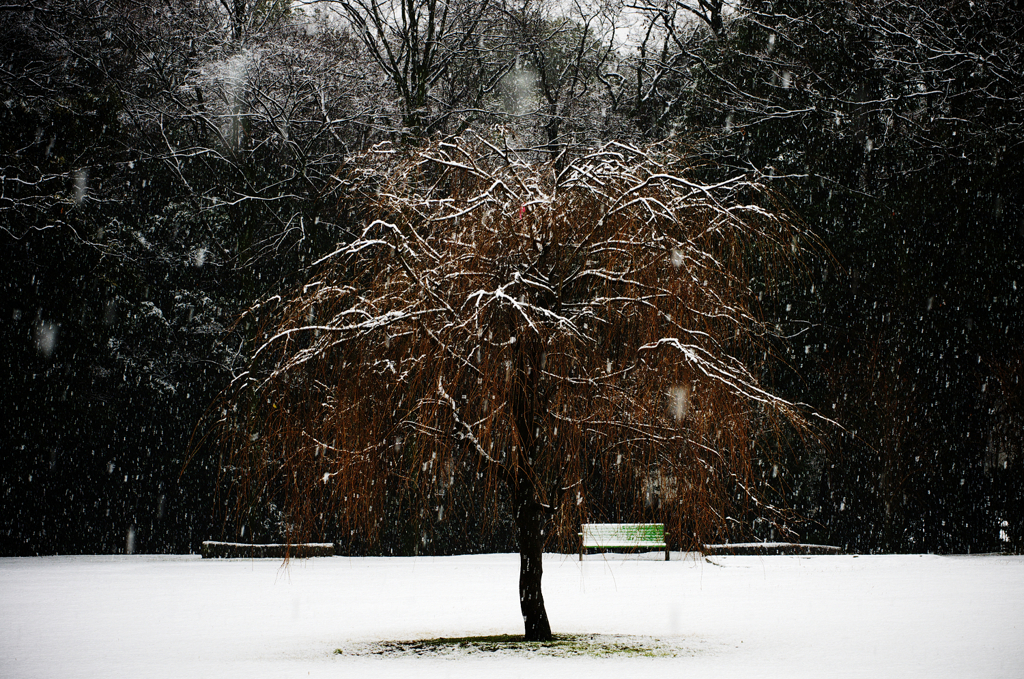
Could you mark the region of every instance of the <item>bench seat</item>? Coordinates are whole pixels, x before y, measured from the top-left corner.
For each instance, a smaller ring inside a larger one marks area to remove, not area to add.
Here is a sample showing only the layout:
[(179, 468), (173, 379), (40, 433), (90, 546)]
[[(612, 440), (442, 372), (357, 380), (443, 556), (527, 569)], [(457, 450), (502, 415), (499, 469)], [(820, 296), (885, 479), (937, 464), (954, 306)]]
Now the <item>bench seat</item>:
[(590, 523), (582, 525), (580, 558), (581, 562), (584, 551), (588, 549), (617, 548), (635, 549), (644, 548), (665, 549), (666, 560), (669, 560), (669, 552), (665, 537), (664, 524), (640, 523)]

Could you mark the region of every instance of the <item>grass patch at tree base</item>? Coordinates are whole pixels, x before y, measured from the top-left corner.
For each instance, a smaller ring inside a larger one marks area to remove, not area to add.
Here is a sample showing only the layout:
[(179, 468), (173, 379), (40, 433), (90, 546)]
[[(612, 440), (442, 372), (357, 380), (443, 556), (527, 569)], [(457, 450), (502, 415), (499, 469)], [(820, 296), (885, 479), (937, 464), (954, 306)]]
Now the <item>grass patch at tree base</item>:
[(335, 655), (402, 657), (418, 656), (437, 657), (449, 657), (477, 655), (571, 657), (641, 657), (662, 658), (697, 655), (706, 650), (702, 641), (675, 639), (662, 639), (645, 636), (594, 634), (563, 634), (545, 642), (525, 641), (522, 635), (502, 635), (438, 638), (403, 641), (379, 641), (339, 648), (334, 651)]

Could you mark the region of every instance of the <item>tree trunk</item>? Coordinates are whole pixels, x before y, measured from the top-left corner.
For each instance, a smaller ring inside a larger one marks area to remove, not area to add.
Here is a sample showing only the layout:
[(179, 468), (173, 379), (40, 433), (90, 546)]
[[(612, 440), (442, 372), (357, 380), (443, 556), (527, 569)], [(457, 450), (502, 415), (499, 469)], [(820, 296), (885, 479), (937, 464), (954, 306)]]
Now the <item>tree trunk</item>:
[(517, 467), (511, 487), (520, 554), (520, 580), (519, 589), (521, 610), (525, 626), (525, 641), (549, 641), (552, 636), (543, 598), (541, 584), (543, 569), (542, 560), (546, 535), (546, 528), (550, 515), (549, 508), (541, 503), (535, 483), (537, 478), (533, 466), (537, 452), (536, 429), (538, 361), (529, 359), (538, 357), (537, 346), (526, 348), (526, 342), (520, 344), (519, 363), (517, 370), (519, 389), (511, 400), (511, 409), (519, 442)]
[(533, 497), (532, 489), (528, 486), (519, 488), (519, 494), (526, 497), (517, 498), (516, 507), (516, 519), (520, 556), (520, 574), (519, 589), (521, 610), (525, 626), (525, 641), (549, 641), (552, 637), (550, 626), (544, 603), (541, 585), (543, 569), (542, 561), (545, 539), (545, 529), (548, 517), (544, 507)]

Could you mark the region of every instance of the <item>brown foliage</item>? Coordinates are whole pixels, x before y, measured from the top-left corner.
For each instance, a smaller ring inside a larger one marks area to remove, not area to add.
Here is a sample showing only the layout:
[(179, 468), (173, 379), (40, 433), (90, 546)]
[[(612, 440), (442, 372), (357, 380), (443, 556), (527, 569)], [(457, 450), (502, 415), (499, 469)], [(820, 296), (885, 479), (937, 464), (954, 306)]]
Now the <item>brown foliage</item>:
[(571, 163), (556, 176), (554, 165), (532, 164), (479, 138), (436, 145), (408, 157), (377, 148), (338, 177), (348, 206), (368, 215), (363, 230), (323, 260), (321, 273), (287, 300), (273, 300), (251, 312), (264, 324), (252, 370), (234, 383), (220, 431), (232, 456), (239, 510), (261, 497), (273, 497), (285, 511), (289, 541), (317, 536), (329, 520), (374, 534), (388, 498), (401, 495), (434, 514), (472, 494), (477, 507), (494, 509), (500, 493), (528, 494), (548, 510), (564, 548), (574, 549), (579, 522), (588, 518), (588, 491), (598, 484), (617, 489), (644, 513), (644, 486), (654, 474), (661, 478), (660, 516), (684, 548), (714, 532), (734, 508), (758, 503), (752, 466), (756, 448), (783, 426), (806, 430), (800, 410), (760, 388), (756, 376), (769, 330), (758, 318), (756, 296), (796, 262), (808, 238), (762, 186), (742, 178), (709, 187), (698, 183), (685, 153), (665, 144), (641, 149), (613, 143)]

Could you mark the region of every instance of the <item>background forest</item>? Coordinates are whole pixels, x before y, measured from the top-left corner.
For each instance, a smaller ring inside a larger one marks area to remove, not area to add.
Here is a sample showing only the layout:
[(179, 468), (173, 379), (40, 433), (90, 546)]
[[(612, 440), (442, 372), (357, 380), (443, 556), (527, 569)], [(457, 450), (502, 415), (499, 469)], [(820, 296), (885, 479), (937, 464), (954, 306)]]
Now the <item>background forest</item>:
[[(770, 285), (761, 310), (779, 333), (761, 380), (778, 393), (840, 423), (822, 441), (797, 441), (767, 457), (758, 472), (777, 503), (792, 510), (789, 536), (751, 511), (728, 518), (720, 540), (793, 538), (867, 552), (968, 552), (1020, 549), (1024, 531), (1024, 14), (1009, 3), (984, 1), (679, 1), (371, 0), (288, 2), (273, 0), (15, 0), (0, 7), (0, 256), (3, 414), (0, 423), (0, 555), (196, 551), (204, 538), (280, 540), (282, 519), (272, 502), (241, 518), (229, 512), (230, 467), (209, 431), (211, 404), (252, 357), (255, 327), (240, 316), (255, 303), (308, 281), (315, 262), (361, 229), (361, 217), (345, 198), (345, 183), (360, 155), (379, 143), (401, 149), (467, 132), (557, 167), (603, 142), (645, 143), (670, 140), (689, 150), (705, 181), (745, 175), (773, 186), (826, 247), (804, 269)], [(481, 538), (477, 529), (488, 514), (468, 512), (455, 520), (411, 513), (400, 496), (381, 511), (390, 554), (511, 550), (512, 528), (500, 522)], [(612, 488), (594, 487), (593, 519), (628, 520)], [(358, 536), (324, 535), (352, 553), (366, 551)], [(645, 479), (636, 492), (649, 492), (652, 516), (658, 514), (656, 481)]]

